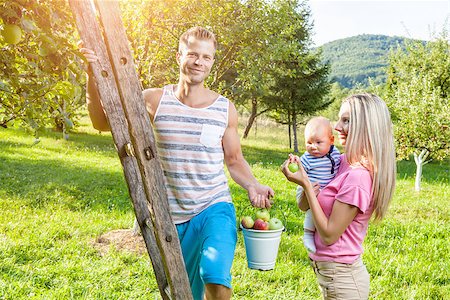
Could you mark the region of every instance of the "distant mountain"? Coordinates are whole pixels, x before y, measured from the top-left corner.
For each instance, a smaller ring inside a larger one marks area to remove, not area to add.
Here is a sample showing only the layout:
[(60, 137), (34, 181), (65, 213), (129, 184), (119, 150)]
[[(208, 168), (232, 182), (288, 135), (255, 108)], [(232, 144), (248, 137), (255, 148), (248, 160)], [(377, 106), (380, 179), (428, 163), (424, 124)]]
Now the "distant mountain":
[(364, 86), (368, 85), (368, 78), (372, 77), (376, 83), (383, 83), (386, 79), (386, 72), (385, 68), (388, 63), (388, 55), (391, 49), (395, 50), (399, 47), (403, 48), (405, 43), (409, 39), (402, 37), (393, 37), (382, 35), (377, 35), (366, 34), (337, 40), (327, 43), (322, 46), (323, 52), (323, 58), (325, 62), (329, 62), (331, 67), (330, 76), (332, 82), (338, 81), (342, 87), (351, 88), (359, 84)]

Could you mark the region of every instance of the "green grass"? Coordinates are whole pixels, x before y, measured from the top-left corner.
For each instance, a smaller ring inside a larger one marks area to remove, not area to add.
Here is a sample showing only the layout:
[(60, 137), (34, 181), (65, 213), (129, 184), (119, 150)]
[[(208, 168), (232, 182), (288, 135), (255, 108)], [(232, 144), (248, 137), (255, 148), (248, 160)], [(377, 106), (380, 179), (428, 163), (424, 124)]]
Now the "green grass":
[[(109, 134), (99, 134), (89, 128), (85, 119), (79, 132), (70, 134), (70, 141), (61, 140), (60, 134), (49, 131), (43, 132), (40, 143), (33, 145), (33, 137), (20, 129), (0, 129), (0, 299), (159, 299), (157, 286), (148, 256), (112, 250), (103, 256), (91, 245), (97, 236), (115, 229), (130, 228), (134, 217), (121, 167)], [(425, 166), (421, 193), (414, 192), (414, 163), (409, 161), (398, 163), (399, 170), (397, 189), (387, 217), (380, 223), (370, 225), (363, 257), (371, 276), (371, 299), (450, 299), (450, 169), (448, 160), (441, 163), (435, 162)], [(264, 272), (247, 269), (242, 234), (240, 233), (232, 271), (234, 290), (233, 299), (321, 299), (314, 274), (309, 266), (306, 252), (300, 241), (304, 216), (295, 206), (295, 186), (287, 182), (279, 171), (279, 167), (289, 152), (285, 129), (274, 126), (267, 127), (259, 124), (257, 137), (253, 133), (243, 142), (243, 150), (256, 176), (260, 181), (273, 187), (276, 193), (274, 213), (285, 220), (287, 229), (282, 238), (276, 269)], [(252, 211), (243, 189), (230, 181), (238, 216)]]

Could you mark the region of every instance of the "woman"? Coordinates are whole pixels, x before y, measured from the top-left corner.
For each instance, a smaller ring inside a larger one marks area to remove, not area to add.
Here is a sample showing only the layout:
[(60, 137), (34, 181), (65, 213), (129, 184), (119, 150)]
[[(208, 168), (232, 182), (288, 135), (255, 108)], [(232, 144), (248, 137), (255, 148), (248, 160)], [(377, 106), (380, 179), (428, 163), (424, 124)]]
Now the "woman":
[[(316, 230), (314, 238), (317, 252), (308, 254), (325, 299), (368, 299), (370, 276), (361, 259), (363, 241), (367, 233), (368, 223), (373, 214), (376, 220), (381, 220), (386, 212), (394, 191), (396, 170), (391, 118), (385, 103), (377, 95), (359, 94), (348, 97), (342, 104), (339, 114), (339, 120), (335, 126), (339, 140), (346, 152), (341, 157), (341, 165), (335, 178), (316, 196), (314, 188), (299, 162), (298, 156), (290, 155), (284, 164), (282, 170), (287, 179), (303, 187), (304, 195), (299, 204), (300, 209), (304, 211), (310, 208), (312, 213)], [(297, 163), (301, 170), (292, 174), (287, 166), (291, 163)]]

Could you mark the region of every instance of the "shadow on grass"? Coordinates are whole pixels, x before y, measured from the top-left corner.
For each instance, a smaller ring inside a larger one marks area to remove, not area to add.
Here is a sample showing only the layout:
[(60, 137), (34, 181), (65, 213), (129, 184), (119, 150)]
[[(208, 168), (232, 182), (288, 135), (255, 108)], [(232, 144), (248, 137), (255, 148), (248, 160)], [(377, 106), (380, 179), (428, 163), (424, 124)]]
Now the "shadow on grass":
[[(109, 152), (114, 149), (114, 143), (112, 137), (109, 133), (105, 133), (89, 134), (85, 133), (71, 132), (69, 135), (69, 140), (66, 142), (76, 144), (78, 147), (88, 149), (94, 149), (97, 151), (102, 151)], [(57, 140), (62, 140), (62, 133), (50, 130), (47, 130), (40, 135)]]
[[(83, 210), (97, 208), (112, 210), (126, 211), (131, 209), (131, 201), (121, 168), (110, 171), (101, 170), (96, 166), (79, 166), (70, 161), (66, 161), (62, 158), (53, 158), (58, 156), (51, 155), (42, 159), (21, 158), (12, 158), (0, 155), (0, 193), (9, 198), (17, 198), (21, 205), (25, 205), (35, 208), (43, 208), (56, 206), (65, 207), (71, 210)], [(29, 147), (31, 153), (33, 149), (26, 144), (14, 142), (0, 141), (0, 149), (3, 153), (14, 151), (14, 147)], [(93, 147), (98, 144), (97, 140), (90, 145)], [(86, 137), (80, 137), (85, 140), (90, 140)]]
[[(53, 149), (49, 147), (44, 148), (48, 151), (60, 151), (59, 145), (65, 144), (69, 147), (73, 147), (76, 149), (93, 150), (97, 152), (110, 153), (115, 154), (115, 150), (112, 136), (108, 134), (94, 134), (71, 132), (67, 141), (62, 138), (62, 133), (51, 129), (46, 129), (39, 132), (39, 139), (47, 138), (54, 141), (57, 149)], [(6, 131), (6, 137), (11, 136), (15, 137), (14, 141), (8, 140), (7, 142), (1, 141), (8, 144), (0, 145), (2, 151), (10, 151), (16, 147), (28, 147), (31, 149), (36, 146), (40, 146), (41, 144), (34, 145), (34, 138), (32, 134), (22, 129), (13, 128), (3, 129), (0, 128), (0, 134), (2, 134), (1, 129)], [(18, 137), (20, 141), (17, 140)]]

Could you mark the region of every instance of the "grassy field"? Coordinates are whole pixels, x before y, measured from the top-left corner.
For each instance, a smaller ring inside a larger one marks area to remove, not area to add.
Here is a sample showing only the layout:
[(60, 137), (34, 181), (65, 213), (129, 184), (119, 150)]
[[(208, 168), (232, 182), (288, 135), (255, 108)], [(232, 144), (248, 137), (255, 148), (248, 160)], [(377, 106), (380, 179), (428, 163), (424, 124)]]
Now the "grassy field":
[[(42, 134), (40, 143), (33, 145), (33, 137), (19, 129), (0, 129), (0, 299), (160, 299), (156, 283), (148, 256), (117, 250), (112, 246), (106, 254), (101, 254), (92, 244), (98, 236), (116, 229), (131, 228), (134, 217), (122, 171), (109, 134), (99, 134), (91, 129), (86, 121), (78, 132), (71, 134), (69, 142), (61, 139), (60, 134), (49, 131)], [(414, 174), (415, 166), (413, 162), (399, 162), (397, 190), (387, 217), (381, 223), (371, 224), (364, 246), (365, 250), (363, 257), (371, 276), (371, 299), (450, 299), (450, 161), (434, 162), (425, 166), (422, 192), (414, 193)], [(276, 269), (264, 272), (247, 269), (242, 234), (240, 232), (233, 269), (234, 299), (321, 299), (314, 274), (309, 266), (306, 252), (301, 243), (303, 214), (295, 208), (295, 186), (284, 179), (278, 168), (289, 152), (285, 129), (259, 123), (256, 137), (253, 133), (243, 142), (243, 151), (256, 176), (260, 181), (273, 187), (276, 192), (274, 214), (287, 220), (287, 229), (282, 238)], [(243, 189), (230, 181), (238, 216), (252, 211)]]

